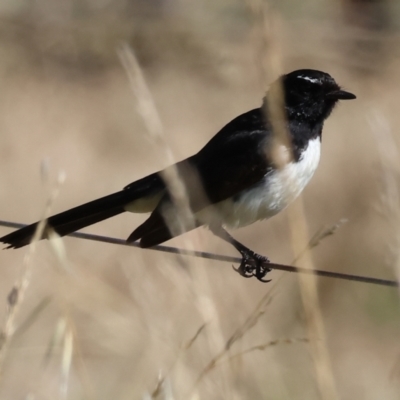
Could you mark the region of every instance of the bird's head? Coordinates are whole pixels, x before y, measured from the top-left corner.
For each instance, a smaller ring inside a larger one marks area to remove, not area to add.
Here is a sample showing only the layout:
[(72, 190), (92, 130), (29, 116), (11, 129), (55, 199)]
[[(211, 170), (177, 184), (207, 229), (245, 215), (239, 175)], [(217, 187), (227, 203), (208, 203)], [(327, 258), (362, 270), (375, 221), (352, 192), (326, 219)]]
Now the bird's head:
[(349, 100), (357, 98), (354, 94), (343, 90), (330, 75), (322, 71), (307, 69), (303, 69), (294, 71), (281, 77), (271, 85), (270, 89), (267, 95), (267, 101), (275, 101), (278, 99), (284, 100), (286, 115), (289, 120), (294, 120), (311, 124), (316, 123), (322, 123), (328, 117), (339, 100)]

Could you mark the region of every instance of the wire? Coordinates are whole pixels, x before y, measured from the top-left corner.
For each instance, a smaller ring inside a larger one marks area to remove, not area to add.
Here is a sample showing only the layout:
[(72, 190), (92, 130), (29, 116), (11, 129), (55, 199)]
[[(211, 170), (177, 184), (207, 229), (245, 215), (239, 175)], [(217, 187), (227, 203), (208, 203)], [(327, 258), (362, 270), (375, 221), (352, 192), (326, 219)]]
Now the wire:
[[(273, 263), (268, 263), (266, 267), (276, 270), (299, 273), (312, 274), (319, 276), (339, 279), (366, 283), (391, 287), (400, 287), (399, 281), (385, 279), (333, 272), (331, 271), (315, 270)], [(146, 250), (152, 250), (201, 258), (219, 261), (234, 263), (236, 264), (241, 262), (241, 258), (216, 254), (207, 252), (198, 251), (194, 251), (167, 246), (158, 245)], [(67, 235), (68, 236), (76, 238), (132, 247), (140, 248), (139, 242), (127, 243), (125, 240), (121, 239), (98, 235), (77, 232)], [(27, 225), (18, 223), (0, 220), (0, 226), (3, 226), (17, 229), (25, 227)]]

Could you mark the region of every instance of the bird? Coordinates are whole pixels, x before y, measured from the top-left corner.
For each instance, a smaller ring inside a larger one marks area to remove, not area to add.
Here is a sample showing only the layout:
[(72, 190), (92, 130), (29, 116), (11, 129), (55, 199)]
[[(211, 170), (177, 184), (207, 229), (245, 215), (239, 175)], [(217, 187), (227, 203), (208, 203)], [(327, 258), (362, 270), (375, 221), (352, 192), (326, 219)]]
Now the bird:
[[(149, 217), (126, 238), (128, 243), (139, 241), (140, 247), (149, 248), (167, 241), (174, 237), (201, 226), (207, 226), (212, 233), (229, 243), (242, 255), (241, 263), (235, 270), (245, 277), (254, 277), (263, 282), (269, 282), (265, 277), (271, 270), (268, 266), (269, 259), (256, 253), (232, 237), (228, 230), (247, 226), (257, 221), (269, 219), (284, 209), (302, 192), (317, 168), (320, 159), (322, 131), (324, 123), (340, 100), (349, 100), (357, 98), (354, 94), (342, 89), (328, 73), (311, 69), (300, 69), (280, 76), (271, 84), (260, 106), (236, 117), (219, 130), (197, 153), (163, 170), (151, 174), (133, 182), (117, 192), (49, 217), (40, 239), (50, 238), (54, 232), (59, 236), (64, 236), (124, 212), (150, 213)], [(20, 248), (30, 243), (33, 239), (39, 223), (35, 222), (0, 238), (0, 242), (7, 244), (7, 248)], [(184, 188), (186, 203), (191, 218), (184, 218), (181, 203), (171, 188), (167, 178), (170, 171), (175, 171)]]

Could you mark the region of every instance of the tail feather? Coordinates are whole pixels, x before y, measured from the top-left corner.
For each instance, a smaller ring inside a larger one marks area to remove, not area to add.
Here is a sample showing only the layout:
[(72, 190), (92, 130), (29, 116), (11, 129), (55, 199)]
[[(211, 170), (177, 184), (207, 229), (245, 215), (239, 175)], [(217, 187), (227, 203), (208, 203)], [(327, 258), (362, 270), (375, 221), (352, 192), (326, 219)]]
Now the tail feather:
[[(87, 203), (50, 217), (46, 222), (46, 227), (40, 239), (44, 239), (48, 237), (49, 231), (54, 230), (59, 236), (64, 236), (88, 226), (109, 218), (129, 210), (130, 209), (125, 207), (139, 199), (145, 199), (148, 197), (154, 202), (154, 197), (165, 189), (165, 185), (158, 173), (154, 173), (136, 181), (127, 186), (123, 190)], [(6, 248), (17, 248), (22, 247), (30, 243), (38, 227), (38, 222), (4, 236), (0, 238), (0, 242), (10, 245)]]
[[(127, 242), (130, 243), (137, 241), (139, 239), (141, 239), (140, 243), (141, 247), (150, 247), (168, 240), (173, 237), (164, 220), (160, 213), (154, 212), (148, 219), (134, 230), (127, 239)], [(152, 235), (158, 233), (162, 235), (165, 239), (161, 241), (155, 241), (158, 243), (151, 243), (150, 245), (146, 245), (142, 238), (147, 237), (152, 237)]]
[(146, 221), (134, 230), (128, 238), (126, 242), (130, 243), (140, 239), (140, 246), (143, 248), (148, 248), (162, 243), (202, 225), (198, 220), (193, 226), (179, 227), (179, 229), (176, 227), (170, 227), (165, 219), (162, 215), (159, 209), (156, 209)]
[[(124, 190), (90, 202), (55, 215), (49, 218), (46, 223), (46, 227), (42, 235), (41, 239), (47, 238), (49, 230), (52, 229), (60, 236), (64, 236), (88, 226), (119, 214), (125, 211), (124, 207), (130, 200), (128, 191)], [(0, 238), (0, 242), (10, 245), (6, 248), (20, 248), (30, 243), (35, 233), (38, 226), (38, 222), (13, 232)]]
[(140, 242), (140, 246), (143, 248), (149, 248), (158, 245), (167, 241), (174, 237), (174, 236), (166, 226), (163, 226), (153, 231), (149, 234), (142, 236)]

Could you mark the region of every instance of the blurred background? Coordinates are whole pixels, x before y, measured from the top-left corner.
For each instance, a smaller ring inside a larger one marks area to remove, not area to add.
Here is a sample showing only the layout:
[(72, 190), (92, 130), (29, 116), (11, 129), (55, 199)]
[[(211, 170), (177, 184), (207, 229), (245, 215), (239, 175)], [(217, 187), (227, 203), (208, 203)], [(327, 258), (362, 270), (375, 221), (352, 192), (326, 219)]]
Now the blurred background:
[[(228, 120), (259, 105), (268, 85), (281, 74), (299, 68), (316, 68), (330, 73), (344, 88), (358, 95), (357, 101), (340, 104), (324, 126), (321, 166), (302, 197), (310, 236), (345, 219), (346, 223), (311, 250), (315, 268), (392, 279), (400, 273), (400, 135), (400, 2), (385, 0), (287, 0), (273, 1), (251, 0), (58, 0), (0, 0), (0, 219), (26, 223), (39, 219), (56, 188), (59, 192), (51, 205), (52, 214), (112, 192), (171, 163), (171, 155), (177, 161), (198, 151)], [(311, 339), (297, 275), (273, 271), (269, 285), (234, 274), (230, 264), (67, 238), (60, 247), (42, 241), (33, 252), (27, 249), (0, 252), (0, 399), (38, 399), (400, 399), (400, 314), (398, 289), (325, 278), (318, 278), (318, 309), (325, 336)], [(234, 232), (236, 238), (276, 262), (291, 264), (297, 254), (292, 250), (288, 211), (269, 220)], [(133, 49), (162, 122), (164, 146), (153, 141), (139, 112), (137, 95), (118, 54), (122, 44)], [(236, 256), (233, 250), (202, 228), (167, 244)], [(126, 238), (146, 216), (124, 214), (86, 229), (90, 233)], [(321, 341), (326, 357), (320, 365), (309, 340)], [(326, 377), (330, 384), (321, 384), (321, 376)], [(66, 181), (56, 184), (61, 173)], [(1, 227), (1, 236), (10, 230)]]

